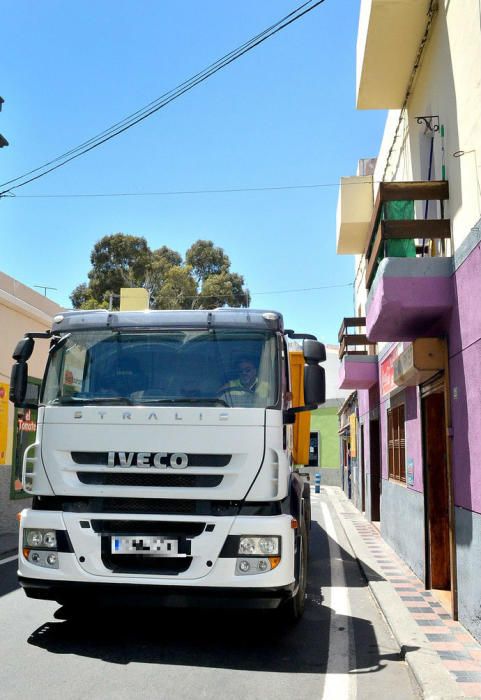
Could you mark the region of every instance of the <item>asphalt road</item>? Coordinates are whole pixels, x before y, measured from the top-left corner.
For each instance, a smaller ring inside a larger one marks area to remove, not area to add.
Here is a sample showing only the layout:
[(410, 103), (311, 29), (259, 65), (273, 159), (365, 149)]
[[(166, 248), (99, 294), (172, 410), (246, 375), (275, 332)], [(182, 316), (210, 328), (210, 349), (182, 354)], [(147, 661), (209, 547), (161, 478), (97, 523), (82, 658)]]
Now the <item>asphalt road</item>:
[(54, 602), (28, 600), (16, 584), (16, 561), (0, 564), (0, 693), (3, 700), (74, 699), (143, 699), (178, 700), (204, 698), (299, 700), (330, 700), (388, 698), (392, 700), (407, 700), (418, 697), (406, 666), (371, 596), (326, 492), (313, 496), (313, 521), (311, 536), (308, 596), (305, 615), (296, 627), (285, 626), (270, 614), (225, 612), (171, 611), (133, 613), (122, 610), (101, 614), (85, 614), (79, 619), (62, 619), (63, 609)]

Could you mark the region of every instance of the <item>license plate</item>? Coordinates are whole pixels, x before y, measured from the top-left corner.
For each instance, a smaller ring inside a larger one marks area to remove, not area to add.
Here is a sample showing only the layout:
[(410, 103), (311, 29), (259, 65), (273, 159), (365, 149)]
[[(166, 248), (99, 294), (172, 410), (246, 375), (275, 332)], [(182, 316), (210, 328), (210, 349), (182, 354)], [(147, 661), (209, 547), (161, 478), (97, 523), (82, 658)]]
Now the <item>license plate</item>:
[(112, 554), (139, 554), (151, 556), (161, 556), (166, 557), (175, 556), (179, 556), (178, 547), (178, 540), (155, 536), (113, 536), (111, 540), (111, 550)]

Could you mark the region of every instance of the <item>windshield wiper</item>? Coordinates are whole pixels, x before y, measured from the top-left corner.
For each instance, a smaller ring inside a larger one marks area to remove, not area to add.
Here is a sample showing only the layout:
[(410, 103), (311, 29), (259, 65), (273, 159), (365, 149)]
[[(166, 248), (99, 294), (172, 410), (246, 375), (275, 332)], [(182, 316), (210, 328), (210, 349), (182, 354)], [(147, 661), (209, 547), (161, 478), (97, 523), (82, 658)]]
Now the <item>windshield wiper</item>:
[(97, 396), (91, 397), (77, 397), (73, 396), (69, 397), (59, 398), (58, 401), (61, 405), (74, 404), (82, 404), (86, 405), (91, 404), (102, 404), (109, 403), (133, 405), (135, 403), (130, 398), (123, 396), (112, 395), (114, 396), (109, 396), (101, 397)]
[(140, 403), (160, 405), (164, 404), (167, 405), (179, 405), (183, 404), (192, 405), (217, 405), (225, 407), (229, 407), (225, 400), (217, 397), (177, 397), (175, 398), (162, 398), (158, 399), (154, 398), (145, 398), (135, 403)]

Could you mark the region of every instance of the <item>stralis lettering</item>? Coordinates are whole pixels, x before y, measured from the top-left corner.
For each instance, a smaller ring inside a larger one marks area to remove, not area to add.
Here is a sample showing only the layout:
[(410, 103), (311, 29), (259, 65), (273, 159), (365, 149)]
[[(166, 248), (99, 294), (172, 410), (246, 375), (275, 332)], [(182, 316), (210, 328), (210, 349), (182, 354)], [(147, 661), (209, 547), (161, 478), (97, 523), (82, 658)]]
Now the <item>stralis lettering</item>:
[(125, 468), (132, 467), (142, 467), (183, 469), (188, 466), (188, 456), (184, 453), (173, 453), (159, 452), (155, 453), (147, 452), (120, 452), (108, 451), (108, 467), (121, 467)]

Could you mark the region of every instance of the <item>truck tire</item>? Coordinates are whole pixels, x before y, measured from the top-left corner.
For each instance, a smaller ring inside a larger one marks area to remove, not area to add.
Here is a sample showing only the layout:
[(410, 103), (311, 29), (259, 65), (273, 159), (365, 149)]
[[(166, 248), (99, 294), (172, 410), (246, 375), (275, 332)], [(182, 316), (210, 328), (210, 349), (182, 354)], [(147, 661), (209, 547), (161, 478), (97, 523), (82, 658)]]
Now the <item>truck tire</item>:
[(304, 510), (306, 526), (308, 536), (309, 536), (309, 532), (311, 528), (311, 509), (310, 486), (309, 482), (304, 484), (303, 492)]
[(282, 606), (281, 613), (284, 620), (289, 623), (297, 623), (301, 618), (304, 612), (307, 586), (308, 554), (308, 540), (305, 522), (303, 521), (301, 527), (300, 548), (301, 546), (298, 584), (298, 588), (296, 594)]

